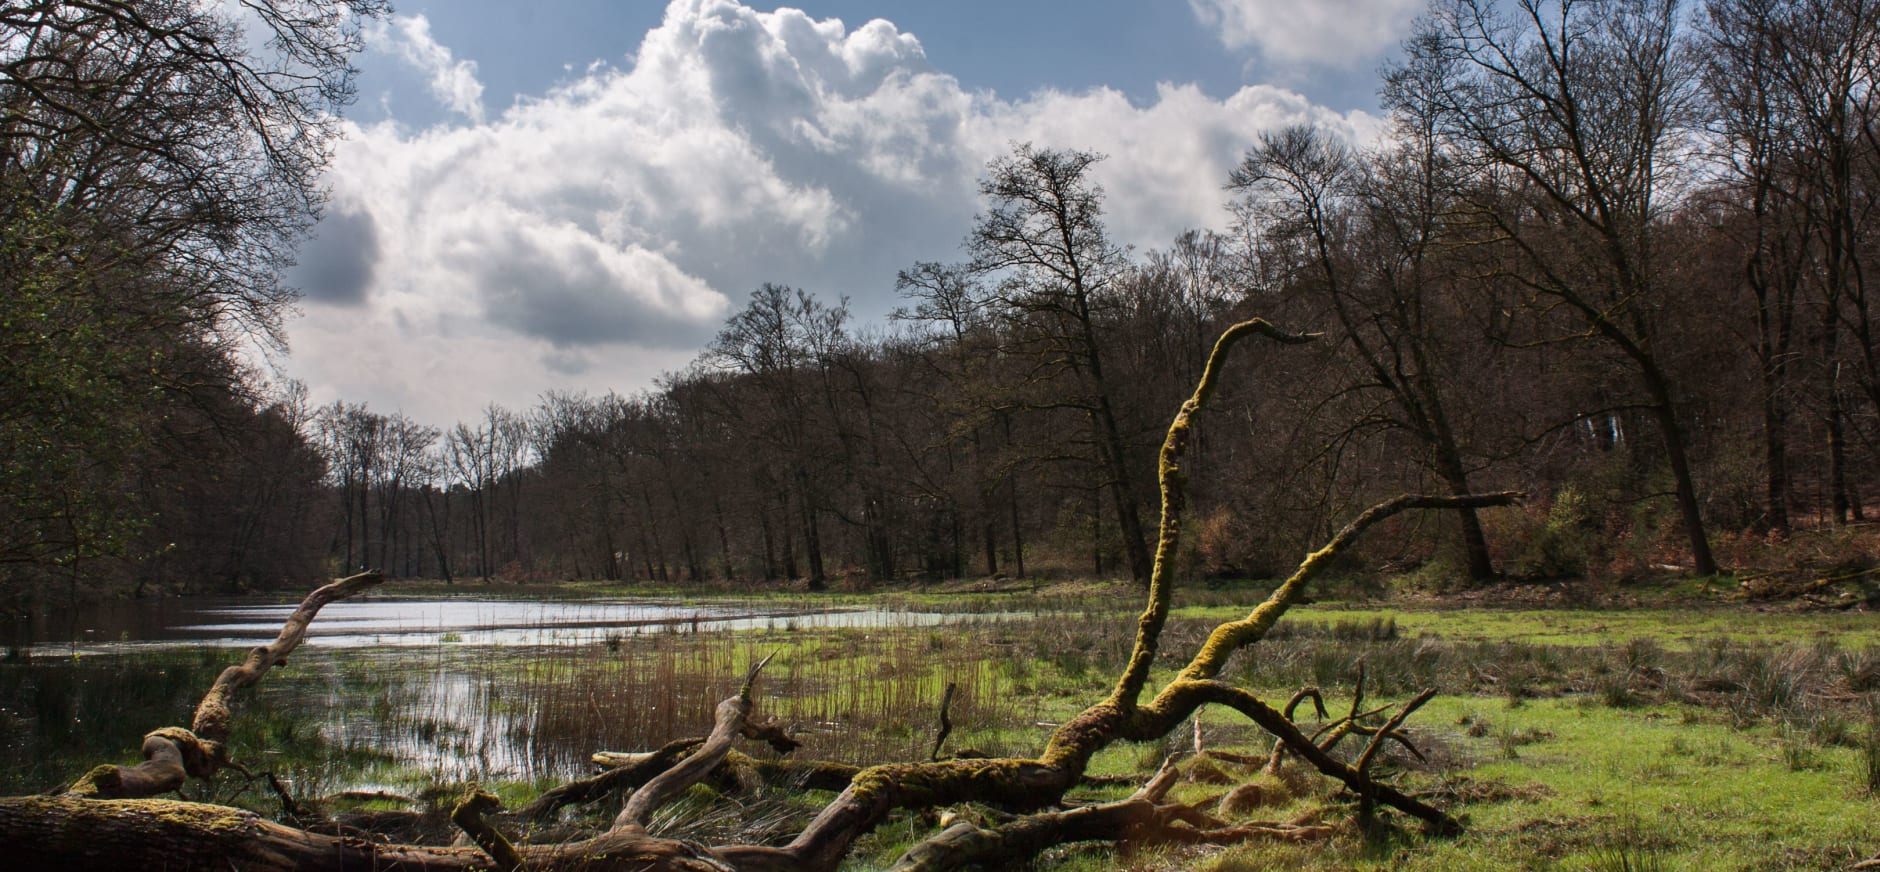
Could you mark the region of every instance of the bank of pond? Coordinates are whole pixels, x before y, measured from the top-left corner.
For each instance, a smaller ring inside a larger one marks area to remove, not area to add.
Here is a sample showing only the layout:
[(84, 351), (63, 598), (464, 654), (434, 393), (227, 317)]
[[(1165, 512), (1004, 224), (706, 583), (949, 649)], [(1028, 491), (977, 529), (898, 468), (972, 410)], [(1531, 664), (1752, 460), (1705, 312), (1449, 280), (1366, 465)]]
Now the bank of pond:
[[(1318, 686), (1335, 709), (1364, 674), (1367, 699), (1397, 702), (1431, 686), (1440, 692), (1409, 726), (1425, 758), (1393, 757), (1403, 780), (1469, 820), (1461, 840), (1352, 834), (1326, 846), (1253, 846), (1202, 855), (1059, 852), (1045, 861), (1055, 868), (1257, 868), (1306, 850), (1356, 868), (1840, 868), (1880, 852), (1871, 824), (1880, 811), (1880, 652), (1871, 615), (1724, 611), (1415, 610), (1325, 604), (1298, 611), (1264, 642), (1237, 656), (1223, 676), (1281, 702), (1300, 686)], [(1054, 726), (1104, 693), (1128, 655), (1135, 622), (1127, 604), (1084, 600), (950, 611), (930, 603), (819, 608), (803, 603), (618, 599), (533, 602), (487, 598), (381, 598), (329, 605), (307, 643), (238, 705), (231, 757), (313, 808), (348, 802), (425, 806), (478, 781), (515, 802), (592, 771), (595, 751), (639, 751), (709, 730), (714, 702), (733, 692), (751, 661), (776, 654), (758, 686), (757, 710), (804, 740), (797, 757), (863, 764), (928, 757), (943, 689), (952, 684), (950, 751), (1033, 754)], [(35, 793), (59, 786), (98, 762), (134, 762), (145, 731), (183, 722), (218, 671), (273, 634), (292, 606), (236, 601), (176, 602), (64, 615), (10, 630), (0, 680), (0, 794)], [(1264, 754), (1271, 742), (1232, 712), (1209, 711), (1182, 738), (1225, 753)], [(278, 814), (281, 801), (264, 780), (227, 772), (188, 795)], [(1101, 775), (1147, 777), (1176, 746), (1157, 743), (1106, 750), (1093, 767)], [(1225, 606), (1180, 611), (1163, 637), (1163, 650), (1191, 651)], [(1323, 785), (1277, 796), (1260, 815), (1299, 818), (1338, 801)], [(1225, 788), (1198, 778), (1179, 789), (1197, 795)]]

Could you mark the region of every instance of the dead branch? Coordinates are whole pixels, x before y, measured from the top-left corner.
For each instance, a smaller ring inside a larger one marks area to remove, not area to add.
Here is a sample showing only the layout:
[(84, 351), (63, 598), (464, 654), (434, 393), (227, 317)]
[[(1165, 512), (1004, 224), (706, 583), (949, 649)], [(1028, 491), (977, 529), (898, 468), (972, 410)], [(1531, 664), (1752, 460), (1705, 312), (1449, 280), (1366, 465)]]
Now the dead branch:
[(499, 872), (514, 872), (522, 867), (524, 861), (509, 840), (482, 818), (483, 812), (500, 809), (502, 802), (495, 796), (472, 785), (452, 812), (451, 819), (495, 863)]
[[(1198, 387), (1172, 423), (1161, 454), (1162, 523), (1149, 593), (1128, 664), (1109, 696), (1058, 726), (1037, 758), (929, 760), (823, 773), (841, 790), (789, 844), (708, 846), (650, 836), (645, 830), (653, 812), (696, 783), (729, 775), (734, 786), (755, 762), (732, 750), (739, 736), (789, 741), (774, 725), (752, 725), (751, 686), (769, 657), (752, 668), (736, 695), (719, 703), (709, 737), (670, 744), (615, 771), (552, 791), (523, 811), (533, 818), (628, 787), (637, 787), (611, 826), (594, 838), (549, 845), (507, 845), (477, 814), (488, 803), (473, 794), (459, 809), (459, 826), (479, 836), (477, 848), (426, 848), (334, 839), (274, 825), (242, 811), (151, 800), (115, 804), (78, 795), (0, 799), (0, 839), (33, 842), (40, 864), (78, 868), (157, 866), (189, 868), (403, 868), (456, 869), (523, 868), (822, 872), (835, 869), (857, 841), (897, 811), (973, 803), (1021, 815), (989, 828), (970, 823), (950, 827), (910, 849), (897, 869), (951, 869), (967, 863), (1006, 863), (1067, 841), (1137, 839), (1219, 844), (1251, 838), (1322, 838), (1332, 830), (1319, 825), (1253, 824), (1231, 826), (1197, 809), (1164, 801), (1174, 770), (1169, 766), (1129, 799), (1062, 810), (1064, 793), (1081, 780), (1093, 754), (1119, 741), (1161, 739), (1206, 705), (1240, 712), (1317, 770), (1345, 784), (1365, 805), (1386, 804), (1418, 819), (1433, 832), (1451, 835), (1461, 827), (1446, 814), (1374, 777), (1371, 771), (1386, 740), (1406, 745), (1401, 725), (1431, 694), (1419, 695), (1375, 729), (1358, 723), (1390, 707), (1363, 712), (1362, 685), (1335, 735), (1356, 732), (1371, 739), (1353, 766), (1339, 760), (1291, 719), (1292, 711), (1307, 698), (1324, 717), (1320, 696), (1303, 690), (1281, 710), (1216, 678), (1232, 653), (1259, 640), (1302, 597), (1310, 581), (1370, 527), (1401, 511), (1511, 505), (1521, 495), (1403, 496), (1374, 506), (1354, 519), (1245, 617), (1218, 625), (1183, 670), (1145, 703), (1141, 701), (1167, 616), (1171, 591), (1170, 564), (1179, 540), (1184, 484), (1182, 463), (1192, 418), (1202, 409), (1234, 340), (1255, 332), (1287, 343), (1306, 340), (1258, 320), (1231, 327), (1218, 342)], [(309, 596), (273, 645), (255, 649), (247, 662), (224, 673), (199, 709), (194, 731), (159, 731), (146, 741), (146, 765), (165, 774), (211, 771), (225, 756), (229, 693), (254, 682), (296, 646), (321, 603), (378, 581), (371, 573), (331, 584)], [(103, 796), (102, 784), (121, 790), (125, 778), (88, 778), (91, 796)], [(940, 741), (949, 725), (943, 698)]]
[(1005, 867), (1027, 861), (1048, 848), (1084, 841), (1121, 841), (1140, 846), (1164, 843), (1227, 845), (1258, 839), (1303, 841), (1327, 838), (1333, 833), (1332, 827), (1275, 823), (1227, 825), (1187, 805), (1163, 801), (1180, 775), (1171, 758), (1143, 788), (1124, 800), (1079, 807), (1065, 811), (1036, 813), (989, 829), (969, 822), (958, 823), (911, 847), (892, 868), (890, 872), (943, 872), (968, 866)]
[[(593, 802), (610, 795), (643, 786), (655, 776), (669, 768), (685, 755), (704, 743), (703, 737), (675, 740), (652, 752), (632, 755), (618, 755), (620, 759), (613, 761), (610, 768), (598, 775), (568, 783), (546, 791), (517, 813), (523, 818), (544, 823), (563, 807)], [(596, 754), (596, 762), (609, 765), (602, 760), (603, 755)]]
[(952, 731), (952, 724), (949, 718), (949, 707), (956, 689), (956, 684), (949, 682), (944, 690), (938, 713), (938, 729), (930, 753), (930, 761), (937, 761), (945, 741)]
[(661, 772), (633, 794), (614, 822), (612, 830), (643, 832), (653, 812), (702, 779), (722, 762), (743, 729), (752, 705), (751, 692), (756, 676), (773, 657), (774, 653), (757, 662), (747, 674), (737, 694), (721, 702), (717, 708), (714, 728), (703, 744), (682, 760)]
[(273, 642), (251, 649), (243, 663), (228, 667), (220, 674), (196, 708), (192, 728), (165, 727), (146, 734), (141, 747), (146, 761), (130, 768), (102, 764), (81, 777), (65, 792), (71, 796), (97, 798), (133, 798), (153, 796), (180, 788), (188, 777), (209, 778), (228, 761), (226, 744), (234, 692), (258, 682), (303, 642), (308, 628), (322, 607), (333, 601), (345, 599), (384, 581), (379, 571), (369, 571), (334, 581), (311, 592), (290, 616)]
[[(516, 813), (523, 818), (539, 824), (551, 820), (564, 807), (586, 804), (639, 788), (704, 743), (706, 738), (698, 737), (672, 741), (653, 752), (623, 754), (611, 752), (597, 753), (594, 761), (608, 768), (600, 774), (549, 789)], [(845, 788), (861, 767), (837, 762), (759, 759), (731, 750), (707, 775), (703, 782), (727, 792), (750, 782), (832, 792)]]

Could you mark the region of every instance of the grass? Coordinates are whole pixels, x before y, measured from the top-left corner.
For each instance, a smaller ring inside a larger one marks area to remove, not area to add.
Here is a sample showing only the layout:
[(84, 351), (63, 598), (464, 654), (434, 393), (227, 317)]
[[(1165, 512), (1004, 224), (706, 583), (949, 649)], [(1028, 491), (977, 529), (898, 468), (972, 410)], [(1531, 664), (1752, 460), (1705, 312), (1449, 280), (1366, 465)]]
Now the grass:
[(1501, 754), (1496, 737), (1454, 739), (1457, 752), (1478, 761), (1468, 772), (1470, 779), (1544, 788), (1529, 800), (1478, 804), (1469, 807), (1471, 834), (1453, 842), (1431, 843), (1401, 869), (1590, 868), (1750, 869), (1809, 868), (1807, 856), (1825, 857), (1870, 838), (1872, 816), (1880, 810), (1857, 796), (1851, 749), (1818, 748), (1823, 765), (1798, 770), (1784, 764), (1778, 731), (1770, 726), (1743, 731), (1682, 706), (1616, 709), (1567, 698), (1534, 701), (1518, 709), (1481, 714), (1476, 700), (1452, 698), (1430, 704), (1427, 717), (1431, 723), (1472, 714), (1498, 720), (1506, 731), (1543, 737), (1522, 745), (1519, 755)]
[[(1385, 609), (1318, 604), (1289, 617), (1270, 639), (1238, 655), (1223, 674), (1277, 702), (1305, 683), (1322, 687), (1337, 712), (1364, 662), (1369, 700), (1400, 700), (1431, 685), (1442, 692), (1412, 720), (1413, 734), (1432, 762), (1392, 761), (1402, 780), (1467, 818), (1467, 835), (1434, 841), (1408, 831), (1344, 832), (1327, 844), (1129, 852), (1093, 845), (1061, 848), (1041, 859), (1038, 869), (1245, 869), (1307, 866), (1368, 869), (1829, 869), (1874, 855), (1871, 821), (1880, 816), (1880, 644), (1870, 616), (1839, 613)], [(759, 714), (780, 718), (806, 739), (805, 756), (861, 763), (925, 758), (942, 687), (957, 684), (948, 749), (1019, 755), (1036, 751), (1051, 727), (1105, 692), (1127, 653), (1134, 627), (1124, 596), (1097, 588), (1061, 595), (1006, 592), (965, 602), (959, 624), (846, 630), (777, 626), (741, 633), (664, 632), (616, 636), (577, 647), (514, 649), (448, 644), (395, 653), (305, 649), (237, 710), (237, 758), (284, 775), (305, 798), (364, 788), (418, 797), (449, 796), (468, 780), (491, 786), (512, 806), (586, 770), (592, 750), (639, 750), (708, 728), (711, 709), (758, 656), (778, 652), (759, 684)], [(172, 654), (154, 658), (41, 658), (0, 665), (0, 793), (36, 792), (103, 759), (129, 761), (144, 729), (186, 720), (189, 707), (227, 655)], [(697, 795), (668, 811), (660, 824), (690, 839), (769, 838), (802, 825), (819, 799), (769, 790), (728, 804)], [(1267, 820), (1350, 816), (1321, 780), (1309, 778), (1270, 788), (1250, 814)], [(1143, 777), (1194, 735), (1184, 726), (1166, 742), (1113, 747), (1093, 760), (1093, 774)], [(1209, 710), (1199, 720), (1208, 749), (1262, 755), (1271, 742), (1237, 715)], [(882, 828), (857, 850), (852, 869), (879, 868), (932, 826), (909, 816)], [(1163, 651), (1190, 652), (1228, 605), (1189, 604), (1164, 632)], [(1251, 774), (1226, 765), (1227, 785), (1197, 780), (1177, 788), (1178, 799), (1214, 803)], [(273, 811), (270, 794), (228, 775), (210, 797)], [(1039, 615), (1031, 620), (977, 619), (997, 602)], [(1119, 785), (1079, 796), (1111, 799), (1130, 790)]]
[[(1666, 648), (1683, 649), (1720, 639), (1775, 644), (1806, 644), (1826, 640), (1846, 648), (1880, 647), (1880, 624), (1870, 613), (1770, 608), (1764, 612), (1741, 606), (1709, 605), (1620, 609), (1557, 609), (1429, 606), (1381, 607), (1365, 604), (1324, 603), (1301, 607), (1288, 614), (1287, 623), (1333, 625), (1393, 620), (1401, 636), (1432, 636), (1454, 641), (1520, 642), (1529, 644), (1580, 647), (1619, 643), (1645, 637)], [(1218, 605), (1177, 608), (1175, 616), (1216, 621), (1239, 615), (1245, 609)]]

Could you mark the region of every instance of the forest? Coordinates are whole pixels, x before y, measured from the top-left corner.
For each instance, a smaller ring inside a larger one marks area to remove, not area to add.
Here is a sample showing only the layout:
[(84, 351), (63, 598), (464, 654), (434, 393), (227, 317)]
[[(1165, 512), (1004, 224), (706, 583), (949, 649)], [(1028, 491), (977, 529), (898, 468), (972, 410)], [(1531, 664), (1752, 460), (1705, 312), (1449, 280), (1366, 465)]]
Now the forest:
[[(516, 847), (478, 821), (496, 799), (464, 798), (457, 848), (298, 842), (282, 825), (158, 808), (113, 836), (118, 855), (201, 864), (181, 843), (258, 863), (399, 863), (456, 868), (571, 867), (634, 855), (661, 868), (832, 869), (891, 814), (975, 800), (1003, 810), (916, 840), (895, 868), (956, 868), (1123, 829), (1154, 840), (1320, 839), (1317, 820), (1238, 830), (1167, 799), (1174, 764), (1123, 798), (1066, 805), (1097, 754), (1115, 743), (1166, 742), (1206, 705), (1237, 713), (1283, 756), (1347, 789), (1365, 825), (1384, 807), (1440, 836), (1461, 824), (1369, 768), (1392, 743), (1420, 756), (1404, 726), (1435, 690), (1366, 711), (1363, 659), (1347, 716), (1315, 736), (1295, 714), (1229, 682), (1228, 657), (1266, 636), (1321, 573), (1370, 578), (1401, 592), (1450, 595), (1511, 583), (1621, 590), (1690, 584), (1782, 600), (1874, 574), (1870, 521), (1880, 486), (1880, 315), (1864, 281), (1880, 263), (1880, 7), (1867, 0), (1516, 0), (1432, 0), (1378, 85), (1390, 135), (1368, 144), (1302, 125), (1267, 131), (1222, 180), (1223, 229), (1192, 229), (1153, 251), (1123, 247), (1106, 230), (1102, 155), (1070, 144), (1014, 143), (978, 176), (981, 205), (951, 262), (912, 263), (890, 278), (902, 304), (885, 324), (857, 322), (842, 289), (759, 285), (688, 368), (604, 396), (557, 392), (444, 428), (342, 399), (322, 406), (256, 361), (278, 352), (298, 294), (283, 277), (325, 204), (320, 175), (351, 99), (363, 24), (389, 12), (383, 0), (256, 0), (242, 4), (265, 45), (217, 7), (188, 0), (19, 0), (0, 7), (0, 605), (20, 615), (96, 601), (316, 588), (275, 643), (215, 680), (190, 729), (149, 733), (140, 767), (100, 767), (51, 798), (0, 800), (0, 833), (33, 833), (109, 797), (153, 797), (228, 765), (229, 701), (292, 652), (323, 604), (388, 579), (528, 591), (565, 582), (649, 583), (664, 591), (858, 593), (957, 581), (1123, 580), (1147, 610), (1111, 653), (1120, 677), (1055, 723), (1039, 756), (942, 757), (858, 770), (785, 847), (648, 836), (655, 811), (696, 784), (769, 774), (730, 745), (778, 728), (752, 711), (760, 658), (689, 743), (634, 760), (635, 792), (601, 835)], [(1256, 607), (1179, 635), (1180, 674), (1150, 673), (1176, 585), (1270, 581)], [(1873, 606), (1872, 585), (1829, 603), (1843, 609)], [(247, 847), (214, 846), (239, 824)]]
[[(1693, 19), (1646, 3), (1535, 9), (1531, 21), (1467, 3), (1435, 6), (1381, 85), (1394, 125), (1388, 143), (1363, 149), (1311, 128), (1278, 129), (1252, 143), (1224, 189), (1231, 229), (1189, 231), (1157, 251), (1124, 250), (1105, 235), (1098, 153), (1021, 144), (984, 168), (984, 205), (953, 263), (910, 263), (894, 282), (904, 303), (888, 325), (855, 324), (839, 288), (756, 287), (694, 364), (650, 387), (601, 396), (558, 394), (444, 429), (343, 401), (315, 408), (296, 385), (265, 381), (239, 349), (275, 338), (293, 297), (279, 273), (318, 205), (323, 107), (344, 96), (345, 31), (295, 32), (299, 54), (327, 79), (262, 80), (191, 57), (132, 57), (95, 34), (130, 25), (103, 11), (64, 41), (10, 42), (5, 102), (6, 360), (0, 575), (9, 599), (259, 588), (370, 564), (398, 576), (542, 581), (569, 578), (846, 584), (978, 576), (1148, 577), (1159, 435), (1223, 327), (1251, 316), (1321, 337), (1308, 348), (1256, 350), (1259, 385), (1229, 385), (1195, 449), (1212, 473), (1197, 484), (1186, 572), (1223, 578), (1272, 576), (1356, 508), (1397, 492), (1519, 489), (1535, 494), (1526, 519), (1488, 524), (1467, 511), (1380, 539), (1365, 554), (1372, 565), (1431, 566), (1464, 578), (1622, 576), (1668, 565), (1706, 576), (1731, 569), (1735, 545), (1863, 520), (1879, 467), (1880, 353), (1866, 280), (1876, 253), (1873, 11), (1858, 3), (1713, 2)], [(217, 99), (159, 106), (130, 98), (141, 82), (170, 75), (207, 78)], [(279, 144), (226, 132), (231, 115), (299, 127)], [(55, 13), (38, 3), (7, 12), (9, 32), (31, 33)], [(371, 4), (304, 4), (336, 17)]]

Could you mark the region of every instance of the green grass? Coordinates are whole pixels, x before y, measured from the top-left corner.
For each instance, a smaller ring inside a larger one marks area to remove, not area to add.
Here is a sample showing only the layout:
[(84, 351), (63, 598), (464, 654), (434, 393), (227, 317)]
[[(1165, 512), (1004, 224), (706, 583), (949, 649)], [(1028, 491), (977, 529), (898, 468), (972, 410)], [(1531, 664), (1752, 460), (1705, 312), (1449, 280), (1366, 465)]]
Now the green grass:
[[(1303, 683), (1322, 687), (1334, 712), (1347, 706), (1359, 659), (1366, 664), (1369, 700), (1399, 701), (1430, 685), (1442, 691), (1410, 724), (1432, 764), (1395, 763), (1407, 788), (1426, 791), (1468, 823), (1467, 835), (1444, 841), (1401, 829), (1364, 835), (1349, 827), (1328, 843), (1128, 852), (1096, 845), (1059, 848), (1038, 862), (1046, 872), (1104, 869), (1841, 869), (1880, 850), (1872, 825), (1880, 810), (1880, 624), (1867, 614), (1757, 612), (1744, 608), (1593, 610), (1383, 608), (1320, 604), (1295, 611), (1270, 639), (1235, 657), (1222, 675), (1278, 703)], [(713, 702), (726, 696), (751, 661), (777, 653), (758, 685), (758, 713), (796, 725), (809, 742), (802, 755), (861, 763), (925, 758), (942, 687), (958, 683), (949, 748), (1024, 755), (1037, 751), (1052, 727), (1106, 693), (1131, 644), (1133, 607), (1125, 591), (1093, 589), (1061, 595), (976, 594), (956, 610), (989, 612), (996, 605), (1043, 613), (1034, 621), (969, 620), (957, 626), (843, 630), (775, 628), (735, 634), (649, 633), (569, 649), (505, 649), (448, 644), (387, 654), (306, 649), (237, 705), (236, 759), (283, 774), (307, 798), (360, 787), (447, 798), (475, 779), (517, 806), (566, 777), (585, 772), (588, 751), (645, 749), (707, 728)], [(95, 657), (0, 664), (0, 703), (11, 792), (37, 790), (103, 760), (128, 762), (143, 730), (186, 720), (190, 705), (230, 652), (133, 660)], [(755, 830), (708, 796), (689, 797), (665, 824), (694, 838), (784, 832), (811, 816), (821, 798), (770, 792), (746, 801)], [(1248, 590), (1198, 591), (1166, 629), (1156, 680), (1167, 678), (1216, 620), (1242, 614)], [(1193, 738), (1186, 725), (1164, 741), (1114, 746), (1093, 760), (1092, 774), (1143, 777)], [(933, 827), (910, 815), (890, 822), (858, 848), (848, 869), (881, 868)], [(1206, 711), (1200, 718), (1206, 748), (1261, 755), (1272, 741), (1232, 712)], [(1350, 809), (1317, 777), (1260, 818), (1349, 820)], [(272, 795), (226, 775), (207, 796), (272, 812)], [(513, 740), (544, 754), (520, 764), (476, 755)], [(1212, 800), (1232, 785), (1187, 783), (1174, 794), (1184, 801)], [(378, 732), (350, 740), (333, 725), (366, 718)], [(1130, 792), (1119, 786), (1077, 794), (1107, 800)], [(454, 761), (443, 777), (431, 760)]]
[(1470, 834), (1455, 841), (1428, 843), (1398, 869), (1614, 868), (1611, 853), (1628, 845), (1669, 869), (1722, 869), (1833, 868), (1847, 861), (1839, 852), (1870, 840), (1880, 806), (1861, 794), (1852, 748), (1821, 748), (1821, 764), (1799, 771), (1786, 765), (1774, 727), (1741, 730), (1706, 719), (1706, 712), (1679, 706), (1615, 709), (1577, 699), (1536, 700), (1512, 709), (1465, 697), (1439, 700), (1424, 709), (1425, 724), (1452, 723), (1466, 716), (1546, 737), (1521, 747), (1514, 759), (1501, 752), (1494, 737), (1448, 736), (1458, 751), (1477, 762), (1467, 772), (1471, 779), (1545, 790), (1530, 800), (1485, 803), (1468, 807)]
[[(1285, 620), (1289, 623), (1329, 624), (1394, 619), (1400, 634), (1412, 637), (1428, 635), (1455, 641), (1517, 642), (1537, 645), (1590, 646), (1621, 643), (1636, 638), (1650, 638), (1667, 647), (1683, 649), (1715, 639), (1776, 644), (1809, 644), (1825, 640), (1849, 648), (1880, 645), (1880, 620), (1867, 613), (1826, 611), (1756, 610), (1740, 606), (1708, 605), (1593, 610), (1474, 607), (1384, 607), (1330, 603), (1295, 608)], [(1174, 617), (1218, 621), (1245, 614), (1246, 609), (1230, 605), (1176, 607)]]

